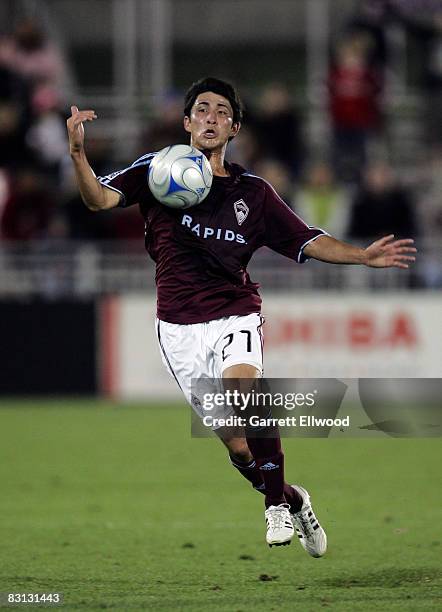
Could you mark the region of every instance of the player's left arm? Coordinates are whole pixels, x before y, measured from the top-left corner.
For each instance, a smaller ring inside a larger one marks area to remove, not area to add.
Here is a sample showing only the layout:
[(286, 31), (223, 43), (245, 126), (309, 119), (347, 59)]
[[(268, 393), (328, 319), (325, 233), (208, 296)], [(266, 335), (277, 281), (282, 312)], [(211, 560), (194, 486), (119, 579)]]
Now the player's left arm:
[(408, 268), (410, 263), (414, 262), (415, 258), (414, 254), (418, 251), (413, 245), (414, 239), (406, 239), (394, 240), (394, 235), (390, 234), (374, 242), (366, 248), (361, 248), (341, 241), (327, 235), (320, 236), (304, 247), (304, 253), (307, 257), (316, 259), (327, 263), (344, 264), (358, 264), (378, 268), (384, 268), (395, 267), (404, 269)]

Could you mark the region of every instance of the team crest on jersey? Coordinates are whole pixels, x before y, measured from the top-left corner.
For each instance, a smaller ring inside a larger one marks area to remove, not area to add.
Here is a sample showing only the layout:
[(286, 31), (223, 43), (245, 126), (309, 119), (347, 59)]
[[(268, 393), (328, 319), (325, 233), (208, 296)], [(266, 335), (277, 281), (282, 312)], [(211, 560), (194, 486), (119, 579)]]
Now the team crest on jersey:
[(234, 203), (234, 209), (237, 221), (240, 226), (241, 226), (248, 216), (249, 210), (248, 206), (247, 206), (242, 198)]

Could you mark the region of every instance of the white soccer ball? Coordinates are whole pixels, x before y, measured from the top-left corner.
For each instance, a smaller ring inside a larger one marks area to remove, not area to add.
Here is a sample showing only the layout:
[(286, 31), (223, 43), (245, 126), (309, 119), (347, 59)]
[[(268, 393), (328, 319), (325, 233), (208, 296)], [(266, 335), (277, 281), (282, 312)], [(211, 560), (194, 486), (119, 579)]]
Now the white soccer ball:
[(189, 145), (172, 145), (164, 148), (155, 155), (150, 164), (148, 182), (150, 190), (156, 199), (163, 204), (172, 208), (183, 209), (196, 205), (203, 201), (209, 193), (212, 184), (213, 174), (209, 161), (201, 151)]

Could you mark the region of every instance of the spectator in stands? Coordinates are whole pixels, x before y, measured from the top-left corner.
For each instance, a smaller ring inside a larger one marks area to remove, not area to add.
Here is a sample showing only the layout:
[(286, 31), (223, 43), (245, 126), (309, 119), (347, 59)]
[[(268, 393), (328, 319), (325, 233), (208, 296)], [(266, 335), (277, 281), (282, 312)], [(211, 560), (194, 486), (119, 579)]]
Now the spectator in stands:
[(59, 89), (65, 75), (65, 65), (61, 54), (57, 47), (50, 41), (38, 22), (31, 18), (26, 18), (19, 22), (13, 34), (0, 40), (0, 65), (8, 68), (14, 73), (19, 75), (29, 83), (33, 85), (43, 83)]
[(282, 164), (279, 160), (270, 158), (265, 158), (258, 161), (257, 162), (254, 167), (254, 171), (259, 176), (269, 182), (284, 201), (289, 204), (293, 198), (294, 186), (291, 176), (286, 165)]
[(182, 124), (182, 97), (172, 94), (170, 94), (158, 105), (154, 112), (154, 117), (150, 122), (148, 128), (141, 138), (140, 147), (140, 156), (148, 149), (154, 151), (160, 150), (168, 145), (184, 143), (188, 140)]
[(251, 128), (255, 130), (260, 147), (266, 156), (273, 158), (286, 165), (289, 171), (294, 177), (300, 173), (303, 146), (301, 137), (299, 117), (290, 93), (285, 85), (279, 82), (274, 82), (266, 86), (262, 92), (258, 108), (255, 115), (251, 114), (250, 119)]
[(424, 171), (425, 173), (424, 182), (420, 191), (419, 205), (418, 209), (422, 226), (422, 233), (426, 241), (426, 250), (425, 255), (419, 267), (426, 286), (437, 288), (442, 288), (442, 260), (441, 256), (442, 244), (442, 148), (440, 147), (433, 150), (428, 164), (426, 163)]
[[(63, 81), (66, 75), (66, 67), (61, 54), (58, 49), (49, 39), (37, 21), (31, 18), (25, 18), (18, 23), (13, 33), (0, 39), (0, 166), (12, 167), (31, 162), (34, 154), (34, 162), (46, 170), (57, 168), (62, 150), (66, 147), (64, 121), (60, 116), (58, 130), (55, 109), (59, 112), (59, 101)], [(32, 118), (34, 123), (30, 133), (28, 133)]]
[(429, 160), (425, 167), (425, 182), (422, 189), (422, 197), (420, 198), (419, 209), (422, 220), (422, 227), (424, 236), (438, 241), (442, 240), (442, 144), (440, 148), (434, 149)]
[(61, 165), (66, 156), (67, 140), (65, 126), (65, 119), (62, 113), (61, 104), (58, 94), (51, 86), (39, 85), (33, 90), (32, 103), (33, 119), (26, 136), (27, 145), (32, 152), (36, 163), (44, 173), (58, 184)]
[(23, 80), (9, 69), (0, 65), (0, 168), (10, 168), (27, 160), (29, 156), (25, 141), (26, 133), (29, 122), (29, 109), (30, 103), (27, 86)]
[(377, 238), (383, 235), (394, 234), (396, 238), (402, 238), (406, 236), (415, 237), (417, 233), (417, 222), (413, 203), (409, 192), (399, 185), (390, 166), (382, 161), (377, 161), (368, 166), (364, 178), (364, 182), (354, 197), (351, 208), (349, 229), (348, 233), (351, 238), (363, 240), (370, 238)]
[(349, 196), (343, 187), (336, 183), (332, 168), (326, 163), (321, 161), (314, 163), (306, 170), (304, 182), (296, 194), (294, 202), (295, 211), (310, 225), (325, 228), (333, 235), (339, 238), (344, 238), (349, 220)]
[(425, 105), (425, 111), (423, 115), (425, 123), (427, 141), (433, 145), (439, 145), (442, 141), (442, 6), (440, 2), (433, 4), (434, 9), (430, 6), (425, 12), (413, 10), (406, 11), (399, 6), (397, 14), (400, 21), (405, 27), (410, 39), (413, 60), (412, 64), (417, 68), (417, 82), (423, 92), (423, 101)]
[(367, 40), (365, 36), (353, 35), (341, 41), (337, 48), (336, 54), (331, 66), (328, 79), (330, 115), (333, 129), (333, 157), (338, 178), (350, 182), (357, 182), (360, 178), (360, 172), (366, 162), (368, 141), (376, 135), (381, 127), (381, 108), (380, 95), (382, 87), (380, 74), (377, 69), (369, 65), (368, 56)]
[(258, 142), (257, 137), (252, 127), (246, 124), (241, 129), (233, 141), (232, 140), (229, 146), (228, 153), (229, 157), (248, 170), (254, 173), (256, 165), (262, 157), (262, 152)]
[(392, 15), (392, 12), (389, 0), (361, 0), (357, 5), (356, 12), (350, 19), (345, 28), (345, 35), (361, 35), (367, 39), (367, 63), (371, 66), (377, 69), (382, 76), (388, 60), (388, 45), (386, 29)]
[(32, 167), (24, 167), (17, 171), (12, 179), (10, 189), (4, 206), (0, 224), (3, 238), (7, 240), (22, 241), (27, 241), (45, 237), (54, 207), (54, 200), (52, 194), (46, 186), (40, 175)]

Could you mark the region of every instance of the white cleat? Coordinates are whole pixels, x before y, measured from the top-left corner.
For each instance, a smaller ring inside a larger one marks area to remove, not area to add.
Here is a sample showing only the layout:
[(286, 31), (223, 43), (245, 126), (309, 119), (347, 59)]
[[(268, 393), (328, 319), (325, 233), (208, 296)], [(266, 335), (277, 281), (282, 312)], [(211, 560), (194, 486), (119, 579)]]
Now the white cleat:
[(313, 557), (320, 557), (325, 554), (327, 547), (327, 538), (325, 532), (319, 523), (312, 509), (309, 493), (304, 488), (298, 485), (291, 485), (293, 489), (297, 491), (303, 499), (303, 504), (301, 510), (295, 513), (291, 514), (292, 521), (302, 547)]
[(294, 527), (292, 521), (292, 516), (289, 511), (290, 507), (289, 504), (284, 503), (277, 506), (270, 506), (265, 512), (266, 525), (267, 525), (266, 541), (270, 547), (274, 546), (289, 545), (294, 534)]

